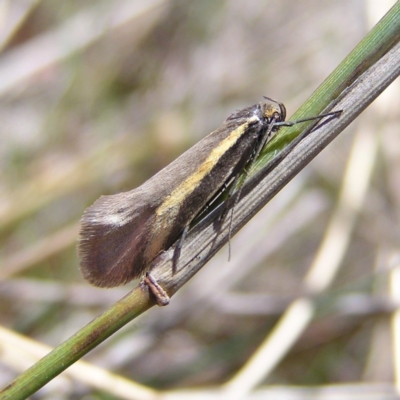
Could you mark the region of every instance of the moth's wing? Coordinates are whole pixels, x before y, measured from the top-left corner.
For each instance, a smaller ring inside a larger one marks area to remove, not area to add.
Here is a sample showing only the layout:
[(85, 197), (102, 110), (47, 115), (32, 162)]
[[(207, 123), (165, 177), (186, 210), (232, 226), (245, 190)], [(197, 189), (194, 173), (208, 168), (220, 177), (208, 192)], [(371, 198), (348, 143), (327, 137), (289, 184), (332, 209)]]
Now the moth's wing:
[(80, 237), (78, 243), (78, 254), (81, 261), (80, 265), (83, 276), (93, 285), (101, 287), (112, 287), (124, 284), (140, 276), (146, 268), (148, 263), (144, 258), (144, 251), (147, 245), (148, 238), (144, 233), (149, 231), (154, 214), (151, 203), (147, 201), (139, 187), (133, 191), (100, 197), (93, 205), (87, 208), (81, 219)]
[[(198, 176), (212, 152), (235, 129), (241, 126), (252, 111), (252, 107), (233, 115), (218, 129), (207, 136), (138, 188), (129, 192), (108, 196), (103, 196), (86, 210), (81, 220), (81, 227), (78, 251), (81, 261), (81, 270), (85, 278), (95, 286), (110, 287), (121, 285), (141, 275), (160, 251), (168, 248), (206, 203), (223, 184), (235, 168), (238, 158), (233, 154), (231, 159), (225, 160), (219, 167), (219, 178), (217, 184), (212, 172), (203, 177), (200, 184), (192, 185), (193, 176)], [(239, 145), (235, 147), (241, 158), (245, 154)]]

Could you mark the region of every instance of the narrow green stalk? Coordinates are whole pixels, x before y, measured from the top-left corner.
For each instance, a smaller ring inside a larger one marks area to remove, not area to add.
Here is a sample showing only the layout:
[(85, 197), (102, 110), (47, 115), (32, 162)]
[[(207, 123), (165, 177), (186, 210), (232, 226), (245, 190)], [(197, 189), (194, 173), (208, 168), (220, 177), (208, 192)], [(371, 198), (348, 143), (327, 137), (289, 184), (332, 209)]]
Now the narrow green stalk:
[[(319, 114), (329, 106), (334, 105), (338, 97), (372, 65), (379, 59), (400, 40), (400, 2), (397, 2), (389, 11), (341, 63), (296, 112), (290, 119), (295, 120)], [(257, 164), (257, 169), (261, 168), (279, 151), (301, 134), (310, 123), (296, 125), (291, 128), (282, 128), (276, 136), (266, 147), (261, 158)]]
[(122, 327), (155, 304), (155, 303), (149, 296), (148, 291), (137, 287), (131, 292), (98, 317), (83, 328), (40, 360), (30, 368), (21, 374), (11, 383), (0, 392), (0, 399), (10, 399), (14, 400), (25, 399), (35, 392), (78, 360)]

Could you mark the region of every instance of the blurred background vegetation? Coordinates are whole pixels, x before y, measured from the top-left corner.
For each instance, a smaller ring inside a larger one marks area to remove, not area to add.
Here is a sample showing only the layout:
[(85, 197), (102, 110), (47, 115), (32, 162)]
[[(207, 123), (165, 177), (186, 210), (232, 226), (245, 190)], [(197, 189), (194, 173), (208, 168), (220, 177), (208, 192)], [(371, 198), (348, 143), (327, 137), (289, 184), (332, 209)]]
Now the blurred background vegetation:
[[(82, 1), (20, 0), (1, 2), (0, 59), (0, 326), (54, 347), (59, 344), (128, 292), (132, 285), (108, 290), (90, 287), (80, 276), (75, 248), (80, 215), (102, 194), (112, 194), (136, 187), (222, 123), (235, 110), (262, 101), (263, 94), (284, 102), (290, 116), (390, 8), (379, 1), (337, 0), (202, 1), (154, 0)], [(284, 387), (351, 384), (390, 399), (395, 372), (395, 349), (391, 332), (392, 315), (396, 311), (395, 272), (400, 265), (399, 230), (400, 177), (399, 102), (398, 80), (352, 126), (315, 160), (232, 240), (232, 261), (228, 263), (225, 248), (162, 309), (153, 309), (90, 353), (85, 360), (127, 378), (161, 390), (216, 387), (231, 379), (257, 350), (289, 304), (307, 291), (303, 283), (338, 208), (338, 195), (359, 180), (368, 182), (360, 207), (350, 205), (330, 243), (345, 242), (332, 285), (316, 298), (317, 314), (285, 356), (263, 380), (264, 387)], [(115, 398), (92, 386), (83, 377), (54, 381), (39, 392), (35, 398)], [(35, 360), (0, 335), (0, 387), (6, 384)], [(352, 172), (353, 180), (344, 180), (357, 133), (369, 144), (362, 153), (372, 163)]]

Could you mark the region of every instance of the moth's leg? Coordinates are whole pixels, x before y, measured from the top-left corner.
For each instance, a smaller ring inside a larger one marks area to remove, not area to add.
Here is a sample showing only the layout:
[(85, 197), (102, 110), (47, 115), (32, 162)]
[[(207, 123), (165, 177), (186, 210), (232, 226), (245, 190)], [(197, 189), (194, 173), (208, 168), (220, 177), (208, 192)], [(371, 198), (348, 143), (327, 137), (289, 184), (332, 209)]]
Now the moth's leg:
[[(240, 197), (242, 187), (247, 177), (248, 173), (248, 169), (249, 168), (245, 167), (242, 172), (236, 175), (233, 179), (233, 181), (229, 189), (226, 200), (222, 203), (220, 215), (218, 219), (221, 227), (227, 215), (229, 209), (232, 208), (231, 220), (233, 216), (233, 210), (236, 204)], [(237, 187), (238, 182), (242, 177), (242, 181), (241, 186)], [(235, 189), (237, 189), (236, 195), (235, 193)]]
[[(232, 200), (232, 196), (236, 185), (240, 177), (240, 173), (227, 181), (214, 196), (192, 220), (187, 224), (182, 233), (178, 243), (174, 250), (173, 258), (172, 259), (173, 263), (172, 267), (173, 269), (173, 273), (175, 273), (177, 269), (178, 260), (179, 260), (184, 241), (188, 233), (193, 222), (199, 219), (203, 215), (207, 214), (207, 211), (220, 196), (229, 188), (227, 199), (223, 202), (221, 212), (219, 219), (221, 226), (225, 216), (226, 218), (227, 210)], [(240, 188), (238, 193), (240, 196)]]
[(213, 207), (213, 205), (232, 184), (234, 177), (231, 178), (227, 180), (222, 186), (208, 202), (196, 216), (190, 223), (191, 226), (194, 221), (199, 221), (203, 218), (202, 217), (207, 215), (209, 211), (209, 209)]
[[(182, 247), (191, 226), (194, 221), (198, 220), (198, 218), (207, 213), (207, 211), (218, 198), (219, 198), (229, 185), (223, 186), (216, 194), (206, 205), (200, 212), (196, 217), (195, 217), (187, 224), (182, 232), (181, 236), (177, 245), (174, 250), (173, 259), (172, 257), (173, 264), (172, 269), (173, 267), (173, 273), (176, 273), (178, 261), (180, 257)], [(237, 179), (235, 176), (233, 185), (235, 185)], [(231, 192), (232, 188), (228, 191)], [(225, 202), (222, 204), (225, 204), (226, 200)]]
[[(228, 237), (229, 253), (228, 260), (230, 260), (231, 252), (231, 246), (230, 242), (232, 233), (232, 227), (234, 212), (235, 207), (240, 198), (243, 185), (248, 175), (249, 169), (252, 164), (259, 155), (261, 151), (269, 139), (270, 139), (273, 128), (273, 123), (268, 128), (265, 134), (262, 139), (255, 148), (250, 158), (242, 167), (242, 172), (233, 177), (233, 182), (229, 190), (227, 198), (225, 202), (223, 203), (219, 220), (220, 220), (220, 228), (221, 228), (225, 218), (229, 209), (232, 208), (229, 224), (228, 233)], [(240, 185), (237, 189), (236, 195), (234, 197), (235, 190), (238, 183), (242, 177), (242, 181)]]
[[(247, 177), (249, 169), (253, 163), (258, 157), (265, 145), (271, 137), (274, 126), (273, 122), (268, 126), (264, 135), (262, 135), (261, 139), (254, 149), (249, 159), (244, 162), (239, 170), (242, 170), (237, 175), (233, 177), (233, 182), (229, 190), (227, 198), (223, 205), (220, 217), (221, 226), (226, 216), (228, 210), (232, 205), (232, 210), (229, 231), (229, 241), (230, 243), (231, 232), (231, 228), (233, 216), (234, 208), (236, 204), (240, 197), (242, 188), (245, 181)], [(238, 182), (242, 176), (242, 182), (239, 188), (238, 188), (236, 196), (234, 198), (233, 195), (235, 190)]]
[(228, 262), (231, 257), (231, 234), (232, 224), (235, 206), (239, 199), (241, 194), (241, 190), (244, 182), (247, 176), (247, 169), (243, 169), (243, 178), (242, 183), (239, 187), (237, 191), (235, 197), (234, 195), (237, 184), (239, 180), (242, 175), (240, 174), (234, 177), (232, 185), (229, 189), (228, 193), (227, 198), (222, 205), (220, 214), (219, 219), (219, 230), (221, 229), (224, 221), (228, 213), (228, 210), (231, 209), (228, 232)]
[(142, 282), (147, 285), (149, 289), (155, 297), (157, 302), (157, 303), (160, 307), (169, 305), (170, 299), (170, 298), (166, 292), (159, 284), (156, 279), (152, 276), (150, 272), (147, 272)]
[(179, 241), (177, 246), (175, 247), (172, 260), (173, 262), (172, 268), (173, 272), (173, 275), (177, 270), (177, 264), (180, 257), (181, 251), (183, 244), (188, 232), (190, 227), (190, 222), (184, 229), (182, 233)]

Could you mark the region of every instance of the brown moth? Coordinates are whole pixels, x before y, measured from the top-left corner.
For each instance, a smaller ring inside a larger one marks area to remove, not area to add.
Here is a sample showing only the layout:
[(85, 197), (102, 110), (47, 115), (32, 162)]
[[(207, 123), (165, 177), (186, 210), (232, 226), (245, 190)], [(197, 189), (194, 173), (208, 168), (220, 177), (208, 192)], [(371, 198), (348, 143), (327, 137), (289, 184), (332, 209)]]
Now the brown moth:
[(91, 284), (101, 287), (112, 287), (124, 284), (147, 273), (152, 260), (162, 251), (168, 249), (180, 236), (184, 237), (191, 223), (215, 196), (230, 184), (234, 188), (238, 178), (248, 164), (257, 157), (267, 142), (281, 126), (291, 126), (297, 123), (318, 119), (327, 116), (337, 116), (338, 112), (329, 113), (296, 121), (285, 121), (286, 111), (284, 105), (266, 97), (270, 102), (257, 104), (238, 111), (229, 116), (222, 126), (208, 135), (155, 175), (137, 188), (127, 192), (100, 197), (93, 205), (86, 209), (82, 218), (78, 250), (82, 274)]

